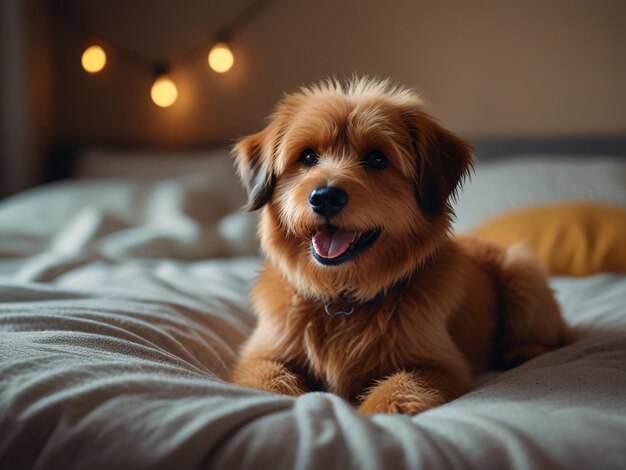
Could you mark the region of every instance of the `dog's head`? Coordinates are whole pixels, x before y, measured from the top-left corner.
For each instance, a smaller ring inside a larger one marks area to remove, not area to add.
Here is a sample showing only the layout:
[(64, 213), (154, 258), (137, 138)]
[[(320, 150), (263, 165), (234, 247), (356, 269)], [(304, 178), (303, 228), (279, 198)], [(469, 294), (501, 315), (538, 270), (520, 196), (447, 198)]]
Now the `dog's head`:
[(361, 79), (342, 85), (336, 82), (325, 82), (286, 96), (279, 104), (268, 126), (260, 132), (242, 139), (234, 148), (237, 169), (248, 191), (247, 211), (263, 208), (259, 229), (262, 250), (301, 293), (319, 297), (335, 297), (340, 294), (349, 294), (359, 301), (369, 300), (419, 267), (447, 237), (452, 213), (449, 202), (471, 166), (471, 146), (439, 125), (423, 111), (419, 96), (408, 90), (392, 87), (388, 83)]

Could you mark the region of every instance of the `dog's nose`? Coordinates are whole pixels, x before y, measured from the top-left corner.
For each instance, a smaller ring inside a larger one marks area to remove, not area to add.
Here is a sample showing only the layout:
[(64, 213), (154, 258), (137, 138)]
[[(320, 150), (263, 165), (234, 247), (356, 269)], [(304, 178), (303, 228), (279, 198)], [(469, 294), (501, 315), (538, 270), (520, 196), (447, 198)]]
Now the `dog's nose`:
[(314, 212), (327, 218), (331, 218), (340, 212), (348, 203), (348, 196), (347, 192), (340, 188), (336, 187), (319, 187), (312, 191), (309, 197), (309, 202)]

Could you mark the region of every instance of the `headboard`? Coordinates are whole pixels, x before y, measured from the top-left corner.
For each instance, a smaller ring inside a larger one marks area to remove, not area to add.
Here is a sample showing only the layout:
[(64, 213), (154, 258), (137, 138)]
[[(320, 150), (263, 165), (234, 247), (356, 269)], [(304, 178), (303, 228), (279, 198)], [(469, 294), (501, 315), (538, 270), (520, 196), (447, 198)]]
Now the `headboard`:
[[(484, 162), (503, 158), (514, 155), (565, 155), (569, 156), (602, 155), (607, 155), (626, 158), (626, 135), (617, 135), (613, 136), (590, 136), (555, 138), (472, 138), (468, 139), (473, 144), (477, 161)], [(133, 147), (129, 145), (114, 145), (97, 143), (88, 145), (69, 142), (57, 142), (50, 146), (46, 161), (44, 178), (47, 182), (71, 177), (76, 166), (77, 161), (85, 148), (96, 147), (127, 149)]]
[(560, 155), (575, 156), (598, 155), (617, 156), (626, 158), (626, 135), (616, 135), (614, 136), (595, 136), (535, 138), (480, 138), (470, 139), (474, 147), (476, 157), (478, 161), (487, 161), (514, 155), (526, 155), (530, 154), (541, 155)]

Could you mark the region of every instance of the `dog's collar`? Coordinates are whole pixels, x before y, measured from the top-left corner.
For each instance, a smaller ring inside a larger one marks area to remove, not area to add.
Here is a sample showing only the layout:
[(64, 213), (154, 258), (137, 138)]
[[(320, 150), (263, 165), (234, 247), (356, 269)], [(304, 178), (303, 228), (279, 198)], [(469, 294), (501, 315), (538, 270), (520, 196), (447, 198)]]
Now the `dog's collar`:
[(324, 308), (327, 315), (332, 316), (350, 316), (354, 313), (354, 308), (353, 304), (340, 302), (340, 306), (339, 309), (335, 310), (334, 307), (337, 302), (331, 300), (324, 304)]
[(412, 278), (413, 274), (405, 278), (394, 283), (390, 288), (381, 290), (376, 296), (371, 299), (364, 302), (355, 302), (350, 300), (348, 295), (344, 293), (340, 294), (337, 299), (330, 299), (324, 303), (324, 309), (327, 315), (334, 317), (340, 316), (349, 317), (355, 312), (355, 305), (361, 307), (374, 304), (380, 301), (390, 293), (395, 290), (400, 289), (407, 286)]
[(430, 265), (434, 262), (438, 249), (427, 258), (423, 264), (403, 277), (391, 284), (387, 289), (383, 289), (370, 300), (359, 302), (350, 299), (347, 293), (341, 293), (337, 299), (331, 298), (324, 302), (324, 309), (327, 315), (334, 317), (340, 316), (349, 317), (355, 312), (355, 306), (361, 307), (379, 302), (392, 292), (398, 290), (402, 289), (408, 286), (416, 275), (424, 270), (425, 266)]

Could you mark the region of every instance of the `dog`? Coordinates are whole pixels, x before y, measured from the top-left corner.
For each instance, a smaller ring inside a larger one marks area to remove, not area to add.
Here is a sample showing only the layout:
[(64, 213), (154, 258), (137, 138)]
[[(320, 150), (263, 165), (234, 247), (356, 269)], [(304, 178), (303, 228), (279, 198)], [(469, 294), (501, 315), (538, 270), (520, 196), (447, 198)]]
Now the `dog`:
[(424, 104), (414, 91), (378, 80), (364, 78), (341, 82), (330, 80), (303, 88), (281, 99), (266, 129), (242, 139), (233, 148), (235, 166), (248, 192), (247, 211), (261, 210), (258, 233), (266, 262), (251, 291), (251, 301), (259, 322), (245, 345), (229, 379), (232, 383), (295, 397), (309, 391), (329, 391), (347, 399), (364, 414), (399, 413), (413, 415), (445, 403), (471, 390), (473, 375), (491, 368), (508, 368), (570, 342), (570, 335), (542, 269), (533, 256), (520, 247), (505, 249), (479, 240), (451, 236), (452, 202), (472, 167), (472, 148), (468, 143), (442, 127), (423, 110)]

